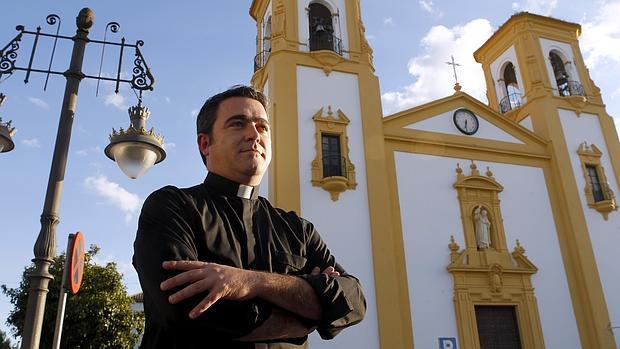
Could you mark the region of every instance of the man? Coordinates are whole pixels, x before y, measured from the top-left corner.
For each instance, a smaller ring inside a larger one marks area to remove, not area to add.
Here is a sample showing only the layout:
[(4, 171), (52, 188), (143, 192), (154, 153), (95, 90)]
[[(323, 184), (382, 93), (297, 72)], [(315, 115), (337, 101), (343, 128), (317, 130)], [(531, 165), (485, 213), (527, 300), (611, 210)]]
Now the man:
[(266, 110), (266, 96), (250, 87), (236, 86), (208, 99), (197, 116), (198, 148), (209, 172), (203, 184), (188, 188), (165, 187), (148, 196), (141, 213), (134, 248), (134, 262), (144, 294), (146, 326), (141, 348), (305, 348), (307, 335), (317, 329), (322, 338), (331, 339), (344, 328), (362, 321), (366, 307), (360, 284), (337, 263), (311, 223), (290, 212), (275, 208), (264, 198), (258, 196), (258, 186), (271, 160), (270, 125)]

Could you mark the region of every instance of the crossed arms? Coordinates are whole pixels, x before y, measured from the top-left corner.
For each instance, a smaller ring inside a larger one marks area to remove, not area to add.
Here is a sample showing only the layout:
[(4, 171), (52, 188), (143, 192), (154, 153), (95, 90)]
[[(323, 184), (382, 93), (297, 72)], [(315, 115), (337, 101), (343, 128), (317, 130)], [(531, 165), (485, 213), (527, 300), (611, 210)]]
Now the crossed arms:
[[(134, 262), (145, 294), (145, 304), (148, 297), (161, 323), (176, 325), (189, 321), (232, 340), (243, 341), (273, 340), (291, 338), (303, 338), (317, 327), (322, 338), (331, 338), (344, 328), (362, 320), (365, 310), (365, 303), (358, 280), (349, 275), (338, 265), (321, 239), (310, 224), (308, 239), (308, 261), (302, 275), (294, 276), (241, 269), (226, 265), (199, 261), (196, 242), (192, 241), (191, 218), (186, 217), (187, 206), (182, 200), (178, 200), (179, 190), (175, 188), (167, 193), (155, 192), (145, 203), (135, 244)], [(156, 199), (169, 201), (168, 205), (151, 207)]]

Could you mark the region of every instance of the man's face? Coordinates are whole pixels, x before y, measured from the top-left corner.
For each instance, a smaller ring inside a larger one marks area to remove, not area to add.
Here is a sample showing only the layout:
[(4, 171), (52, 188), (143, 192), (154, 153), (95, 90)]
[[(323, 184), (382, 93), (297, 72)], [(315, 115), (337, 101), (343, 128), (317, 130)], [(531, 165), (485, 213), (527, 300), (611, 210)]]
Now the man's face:
[(249, 185), (258, 185), (271, 160), (271, 151), (270, 128), (267, 114), (261, 103), (254, 99), (243, 97), (231, 97), (221, 102), (217, 110), (215, 122), (213, 126), (212, 138), (201, 132), (198, 136), (198, 144), (201, 152), (206, 157), (208, 170), (239, 183)]

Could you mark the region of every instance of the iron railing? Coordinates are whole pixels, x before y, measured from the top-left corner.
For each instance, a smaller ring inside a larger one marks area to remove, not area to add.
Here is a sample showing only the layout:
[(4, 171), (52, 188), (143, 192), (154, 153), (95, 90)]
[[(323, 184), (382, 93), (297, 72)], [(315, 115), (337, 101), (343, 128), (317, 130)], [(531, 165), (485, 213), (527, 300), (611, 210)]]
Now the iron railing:
[(266, 63), (271, 51), (269, 50), (267, 51), (262, 51), (255, 56), (254, 59), (254, 72), (255, 72), (263, 67)]
[(324, 32), (322, 33), (318, 33), (310, 36), (309, 43), (310, 51), (326, 50), (330, 50), (342, 56), (342, 43), (341, 39), (334, 35), (328, 32)]
[(585, 96), (585, 92), (583, 87), (579, 82), (575, 81), (566, 81), (558, 85), (558, 89), (560, 96)]
[(501, 113), (505, 113), (511, 110), (513, 110), (521, 107), (522, 105), (522, 97), (520, 93), (512, 93), (503, 98), (500, 102), (500, 109)]

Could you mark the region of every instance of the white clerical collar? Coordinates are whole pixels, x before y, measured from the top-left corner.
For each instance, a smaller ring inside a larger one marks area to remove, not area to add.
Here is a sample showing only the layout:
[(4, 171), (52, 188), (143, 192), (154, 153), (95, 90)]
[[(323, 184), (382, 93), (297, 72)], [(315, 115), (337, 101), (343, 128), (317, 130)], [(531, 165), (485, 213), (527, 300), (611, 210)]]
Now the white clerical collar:
[(254, 187), (246, 185), (240, 184), (239, 185), (237, 195), (238, 197), (246, 199), (250, 199), (252, 196), (252, 192), (253, 194)]

